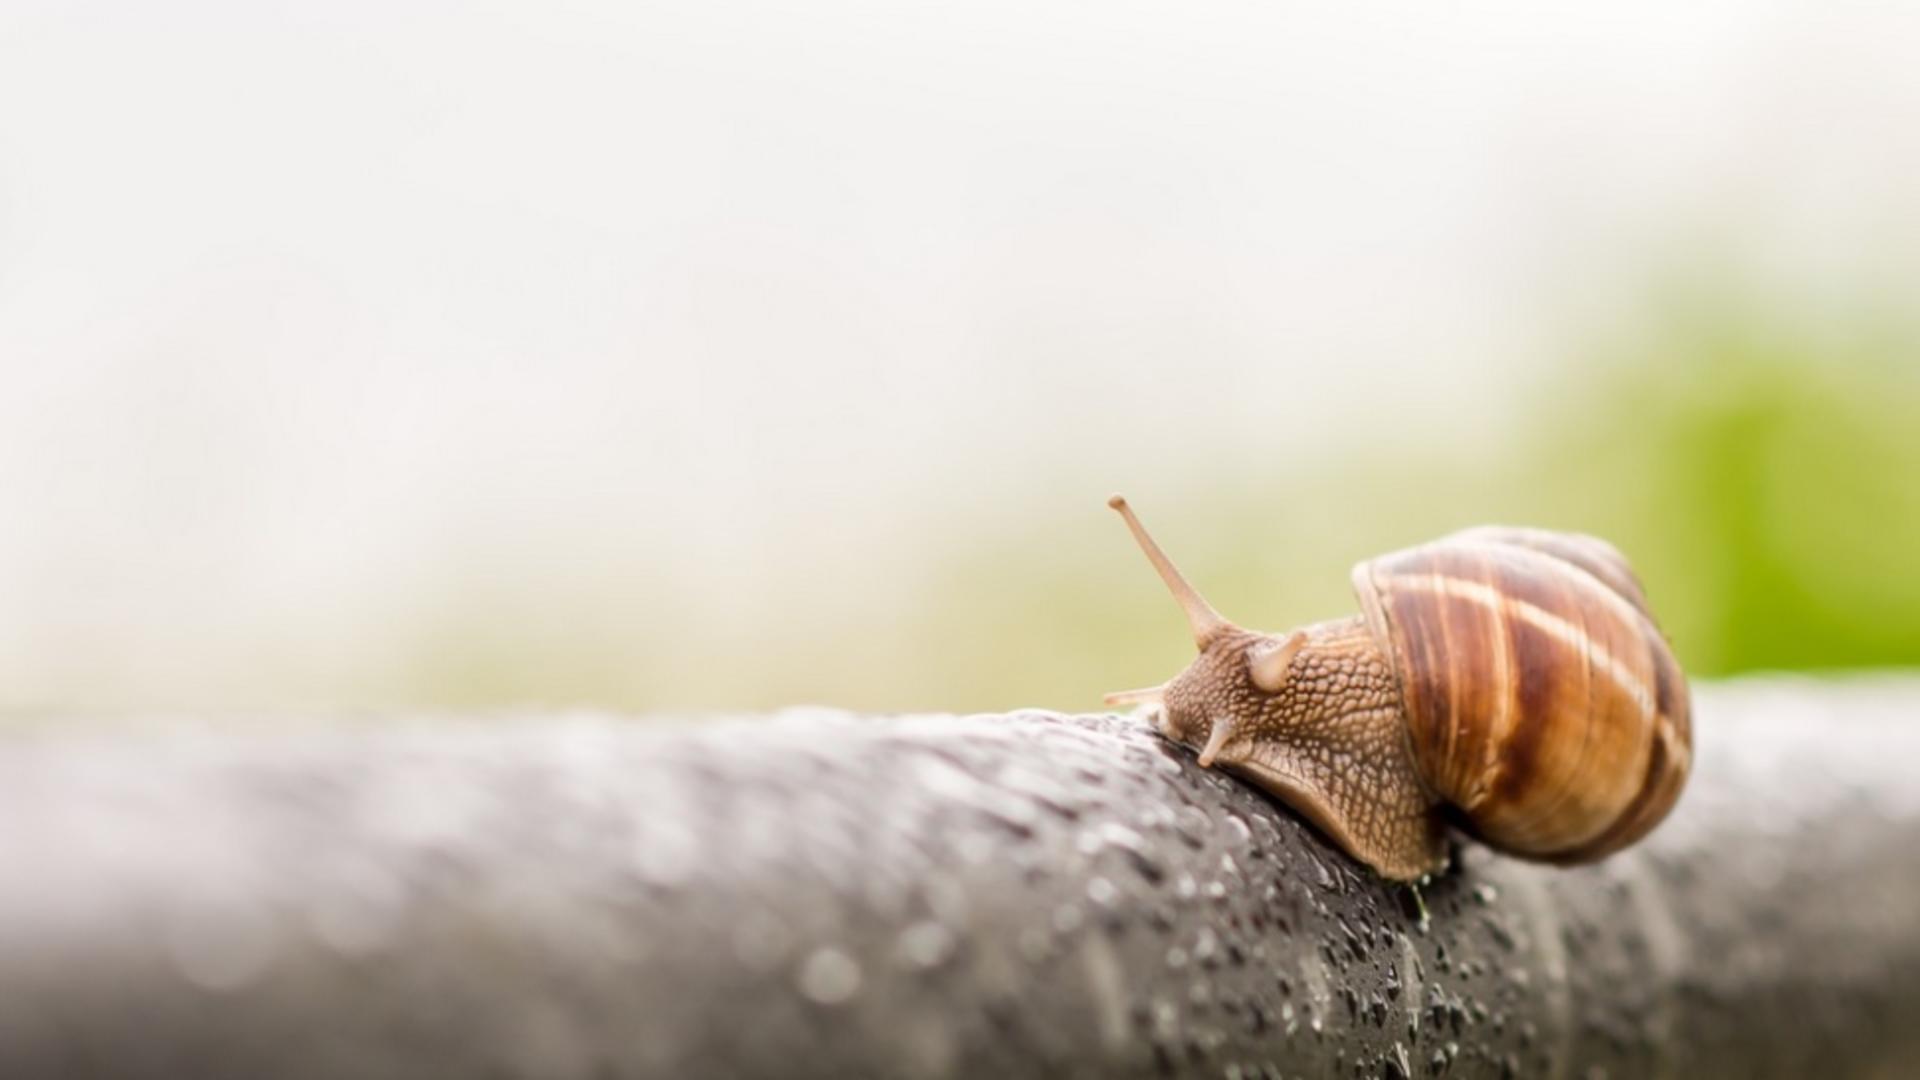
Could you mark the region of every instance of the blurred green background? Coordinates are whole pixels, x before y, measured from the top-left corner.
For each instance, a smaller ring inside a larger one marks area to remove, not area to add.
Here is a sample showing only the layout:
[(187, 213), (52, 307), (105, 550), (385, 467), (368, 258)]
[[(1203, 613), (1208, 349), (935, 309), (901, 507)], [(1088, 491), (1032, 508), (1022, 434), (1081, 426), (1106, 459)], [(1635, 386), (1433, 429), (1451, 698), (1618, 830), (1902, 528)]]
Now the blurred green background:
[(1682, 659), (1697, 676), (1920, 666), (1920, 188), (1919, 13), (1826, 5), (1386, 8), (938, 5), (498, 5), (397, 16), (384, 4), (145, 7), (126, 0), (91, 13), (31, 4), (0, 13), (0, 711), (16, 719), (86, 712), (260, 712), (569, 706), (712, 712), (814, 702), (870, 709), (1094, 708), (1103, 690), (1160, 681), (1188, 660), (1181, 620), (1103, 500), (1123, 490), (1194, 581), (1232, 618), (1273, 629), (1351, 612), (1347, 570), (1357, 560), (1477, 522), (1521, 523), (1597, 532), (1631, 556)]
[[(1358, 426), (1315, 469), (1278, 472), (1256, 462), (1226, 462), (1146, 505), (1150, 525), (1217, 607), (1252, 625), (1275, 629), (1355, 610), (1346, 569), (1359, 559), (1471, 524), (1506, 521), (1585, 531), (1609, 538), (1630, 555), (1682, 660), (1695, 677), (1787, 670), (1818, 672), (1920, 665), (1920, 339), (1906, 314), (1863, 309), (1837, 329), (1714, 290), (1711, 282), (1660, 292), (1631, 338), (1597, 331), (1584, 345), (1592, 362), (1528, 389), (1525, 421), (1510, 439), (1471, 451), (1388, 439)], [(1151, 683), (1185, 665), (1189, 650), (1179, 616), (1123, 532), (1085, 491), (1074, 506), (1046, 509), (1030, 541), (1061, 548), (1022, 552), (1015, 544), (978, 552), (953, 570), (938, 614), (922, 632), (964, 659), (943, 691), (953, 699), (1071, 702), (1097, 681)], [(1017, 579), (1013, 602), (996, 595), (1005, 574)], [(1040, 627), (1039, 641), (1018, 640), (1027, 625)], [(978, 581), (997, 581), (984, 598)]]

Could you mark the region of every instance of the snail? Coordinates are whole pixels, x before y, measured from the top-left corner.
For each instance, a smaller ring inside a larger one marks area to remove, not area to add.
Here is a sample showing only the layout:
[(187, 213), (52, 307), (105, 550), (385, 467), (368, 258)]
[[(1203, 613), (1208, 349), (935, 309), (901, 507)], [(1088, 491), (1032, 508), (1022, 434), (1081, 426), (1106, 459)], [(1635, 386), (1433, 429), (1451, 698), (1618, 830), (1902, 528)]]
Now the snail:
[(1159, 733), (1199, 751), (1199, 764), (1235, 772), (1294, 808), (1349, 854), (1391, 880), (1412, 881), (1446, 866), (1449, 820), (1504, 853), (1562, 865), (1598, 860), (1640, 839), (1666, 817), (1683, 787), (1692, 761), (1688, 686), (1625, 558), (1607, 542), (1581, 534), (1496, 526), (1472, 528), (1356, 564), (1351, 575), (1362, 613), (1274, 635), (1245, 630), (1224, 619), (1188, 584), (1119, 495), (1109, 499), (1187, 616), (1200, 655), (1189, 668), (1162, 686), (1107, 695), (1108, 704), (1156, 703)]

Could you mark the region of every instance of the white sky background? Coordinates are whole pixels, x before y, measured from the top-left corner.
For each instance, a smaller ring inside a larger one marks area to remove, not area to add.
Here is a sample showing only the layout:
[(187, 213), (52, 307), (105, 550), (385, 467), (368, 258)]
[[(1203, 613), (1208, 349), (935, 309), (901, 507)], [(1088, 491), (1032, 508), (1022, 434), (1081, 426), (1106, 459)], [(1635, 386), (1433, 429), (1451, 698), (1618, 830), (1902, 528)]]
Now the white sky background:
[[(1500, 439), (1573, 320), (1605, 320), (1664, 258), (1709, 239), (1800, 295), (1869, 275), (1912, 275), (1920, 248), (1920, 7), (1817, 2), (1599, 5), (967, 4), (0, 2), (0, 703), (87, 706), (389, 703), (431, 698), (445, 672), (421, 672), (422, 645), (463, 617), (520, 621), (502, 649), (579, 636), (715, 654), (760, 639), (737, 628), (779, 620), (801, 636), (894, 617), (913, 600), (931, 537), (1048, 499), (1172, 489), (1223, 460), (1313, 469), (1333, 437), (1464, 445)], [(565, 670), (505, 690), (565, 696)]]

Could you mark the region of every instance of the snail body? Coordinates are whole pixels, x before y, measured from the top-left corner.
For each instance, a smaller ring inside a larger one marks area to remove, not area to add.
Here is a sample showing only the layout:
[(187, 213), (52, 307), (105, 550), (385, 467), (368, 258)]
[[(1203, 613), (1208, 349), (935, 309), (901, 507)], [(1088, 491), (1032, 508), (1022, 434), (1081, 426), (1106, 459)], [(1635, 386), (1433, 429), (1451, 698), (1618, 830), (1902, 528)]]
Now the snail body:
[(1504, 527), (1479, 527), (1361, 562), (1352, 572), (1361, 613), (1274, 635), (1245, 630), (1222, 618), (1186, 583), (1119, 496), (1111, 500), (1186, 612), (1200, 652), (1193, 665), (1163, 686), (1109, 695), (1108, 702), (1158, 702), (1161, 734), (1199, 750), (1199, 762), (1240, 774), (1300, 812), (1347, 852), (1388, 878), (1409, 881), (1445, 866), (1448, 820), (1508, 854), (1557, 864), (1595, 861), (1641, 838), (1664, 818), (1679, 796), (1692, 762), (1687, 684), (1627, 562), (1610, 544), (1586, 535)]

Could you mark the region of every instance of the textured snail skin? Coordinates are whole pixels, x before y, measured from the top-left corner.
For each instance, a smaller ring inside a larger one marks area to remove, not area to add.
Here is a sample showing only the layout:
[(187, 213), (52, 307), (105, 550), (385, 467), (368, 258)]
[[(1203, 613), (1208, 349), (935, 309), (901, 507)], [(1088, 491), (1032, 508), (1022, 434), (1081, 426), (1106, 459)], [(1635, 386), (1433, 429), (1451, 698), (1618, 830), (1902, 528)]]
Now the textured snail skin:
[(1167, 686), (1160, 728), (1169, 738), (1198, 747), (1208, 744), (1215, 718), (1232, 718), (1233, 732), (1211, 762), (1243, 776), (1299, 811), (1352, 855), (1388, 878), (1409, 880), (1442, 867), (1446, 851), (1442, 819), (1412, 757), (1398, 687), (1388, 660), (1357, 617), (1306, 628), (1307, 642), (1294, 657), (1285, 686), (1276, 694), (1260, 690), (1247, 675), (1246, 652), (1269, 639), (1247, 631), (1220, 641)]
[(1562, 864), (1595, 861), (1641, 838), (1661, 821), (1676, 803), (1691, 766), (1690, 706), (1685, 678), (1649, 612), (1639, 581), (1616, 549), (1592, 536), (1506, 527), (1472, 529), (1357, 564), (1352, 577), (1363, 614), (1272, 636), (1244, 630), (1221, 619), (1174, 571), (1119, 499), (1115, 500), (1192, 619), (1200, 657), (1164, 687), (1115, 695), (1114, 700), (1158, 700), (1162, 734), (1200, 750), (1200, 760), (1243, 776), (1303, 814), (1351, 854), (1389, 879), (1411, 880), (1445, 867), (1448, 820), (1513, 856)]

